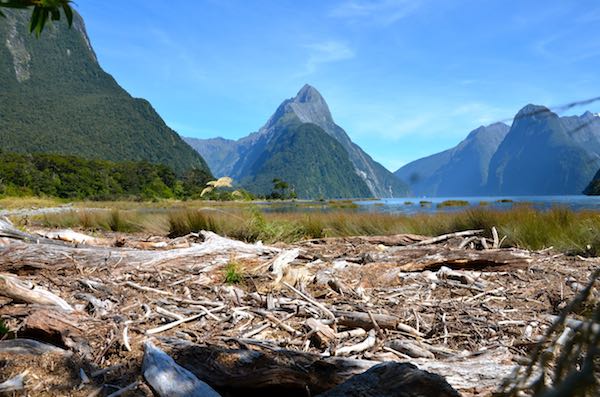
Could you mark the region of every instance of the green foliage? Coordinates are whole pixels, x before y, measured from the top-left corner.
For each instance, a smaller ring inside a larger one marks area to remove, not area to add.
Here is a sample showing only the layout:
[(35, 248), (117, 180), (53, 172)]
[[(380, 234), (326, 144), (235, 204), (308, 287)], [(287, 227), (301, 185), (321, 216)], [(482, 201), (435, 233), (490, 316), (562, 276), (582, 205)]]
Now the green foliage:
[[(38, 38), (42, 32), (47, 21), (50, 17), (54, 21), (60, 20), (61, 16), (61, 8), (64, 13), (68, 23), (69, 27), (71, 27), (73, 23), (73, 16), (74, 14), (70, 4), (73, 0), (0, 0), (0, 7), (8, 8), (25, 9), (33, 7), (29, 26), (30, 32), (34, 32)], [(0, 12), (0, 16), (5, 17), (4, 13)]]
[[(87, 160), (79, 157), (50, 154), (21, 154), (0, 152), (0, 196), (48, 196), (69, 199), (112, 200), (120, 198), (129, 198), (143, 200), (174, 198), (176, 191), (182, 199), (193, 193), (180, 188), (181, 184), (174, 172), (168, 166), (143, 162), (115, 162), (103, 160)], [(206, 179), (211, 176), (204, 173)]]
[(226, 264), (225, 270), (225, 282), (228, 284), (240, 284), (243, 280), (243, 275), (240, 271), (240, 266), (236, 261), (231, 261)]
[(4, 336), (4, 335), (8, 334), (9, 330), (5, 323), (1, 318), (0, 320), (0, 337)]

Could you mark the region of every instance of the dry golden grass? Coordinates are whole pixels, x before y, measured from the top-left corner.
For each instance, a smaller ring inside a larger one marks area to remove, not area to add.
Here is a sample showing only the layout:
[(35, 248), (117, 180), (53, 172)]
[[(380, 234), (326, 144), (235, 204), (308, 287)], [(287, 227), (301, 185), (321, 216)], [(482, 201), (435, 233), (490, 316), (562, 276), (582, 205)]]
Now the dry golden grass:
[(33, 219), (43, 226), (80, 228), (86, 230), (109, 230), (126, 232), (139, 231), (146, 233), (179, 236), (202, 230), (209, 230), (219, 234), (246, 241), (262, 241), (266, 243), (299, 241), (303, 239), (363, 235), (384, 235), (410, 233), (433, 236), (468, 229), (484, 229), (489, 234), (494, 225), (502, 236), (507, 235), (506, 245), (538, 250), (551, 247), (564, 252), (593, 255), (600, 254), (600, 212), (575, 212), (562, 208), (555, 208), (548, 211), (539, 211), (527, 206), (519, 206), (509, 211), (501, 211), (483, 207), (477, 207), (451, 213), (400, 215), (361, 212), (350, 209), (335, 209), (323, 212), (314, 211), (286, 213), (263, 212), (262, 206), (237, 203), (215, 204), (201, 201), (187, 203), (177, 202), (170, 206), (164, 202), (159, 206), (154, 204), (133, 205), (128, 209), (117, 202), (103, 210), (80, 209), (62, 213), (46, 215)]

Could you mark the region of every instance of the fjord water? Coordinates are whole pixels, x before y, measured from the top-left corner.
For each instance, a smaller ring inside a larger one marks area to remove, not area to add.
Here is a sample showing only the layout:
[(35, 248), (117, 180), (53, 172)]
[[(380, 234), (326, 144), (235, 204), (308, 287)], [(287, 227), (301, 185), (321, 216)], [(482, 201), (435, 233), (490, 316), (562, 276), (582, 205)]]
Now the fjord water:
[[(407, 214), (463, 211), (468, 208), (486, 208), (502, 210), (506, 210), (521, 206), (528, 206), (540, 210), (546, 210), (556, 207), (568, 208), (575, 211), (600, 211), (600, 196), (570, 195), (562, 196), (524, 196), (464, 197), (426, 197), (418, 198), (412, 197), (374, 200), (354, 201), (358, 206), (357, 210), (367, 212), (397, 214)], [(466, 201), (469, 205), (455, 206), (440, 206), (444, 201)]]

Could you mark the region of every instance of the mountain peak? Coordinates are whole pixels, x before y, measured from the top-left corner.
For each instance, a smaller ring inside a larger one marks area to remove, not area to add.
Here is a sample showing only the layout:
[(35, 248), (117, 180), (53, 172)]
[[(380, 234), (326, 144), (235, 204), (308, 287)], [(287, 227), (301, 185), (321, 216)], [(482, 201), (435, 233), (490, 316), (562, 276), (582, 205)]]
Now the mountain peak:
[(300, 90), (297, 94), (295, 98), (293, 98), (293, 102), (301, 103), (316, 102), (326, 102), (322, 96), (317, 89), (312, 86), (306, 83)]
[(515, 117), (515, 121), (519, 119), (533, 117), (540, 115), (541, 116), (548, 116), (554, 114), (547, 107), (533, 104), (528, 104), (519, 111)]

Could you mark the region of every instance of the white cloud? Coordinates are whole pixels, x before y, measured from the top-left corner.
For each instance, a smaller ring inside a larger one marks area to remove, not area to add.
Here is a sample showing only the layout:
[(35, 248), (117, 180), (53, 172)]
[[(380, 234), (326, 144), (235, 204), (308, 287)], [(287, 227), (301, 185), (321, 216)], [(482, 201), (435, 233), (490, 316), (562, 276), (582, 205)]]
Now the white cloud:
[(308, 51), (308, 55), (303, 75), (311, 74), (315, 72), (321, 65), (351, 59), (355, 57), (355, 52), (346, 44), (342, 42), (334, 40), (329, 40), (318, 43), (309, 44), (304, 46)]
[(384, 25), (390, 25), (411, 14), (418, 9), (422, 2), (421, 0), (346, 0), (331, 10), (330, 16), (337, 18), (345, 19), (351, 21), (364, 20), (366, 19)]
[(511, 113), (507, 110), (479, 102), (471, 102), (460, 105), (453, 109), (450, 113), (451, 116), (458, 116), (463, 118), (468, 117), (474, 124), (487, 125), (506, 118), (506, 116)]

